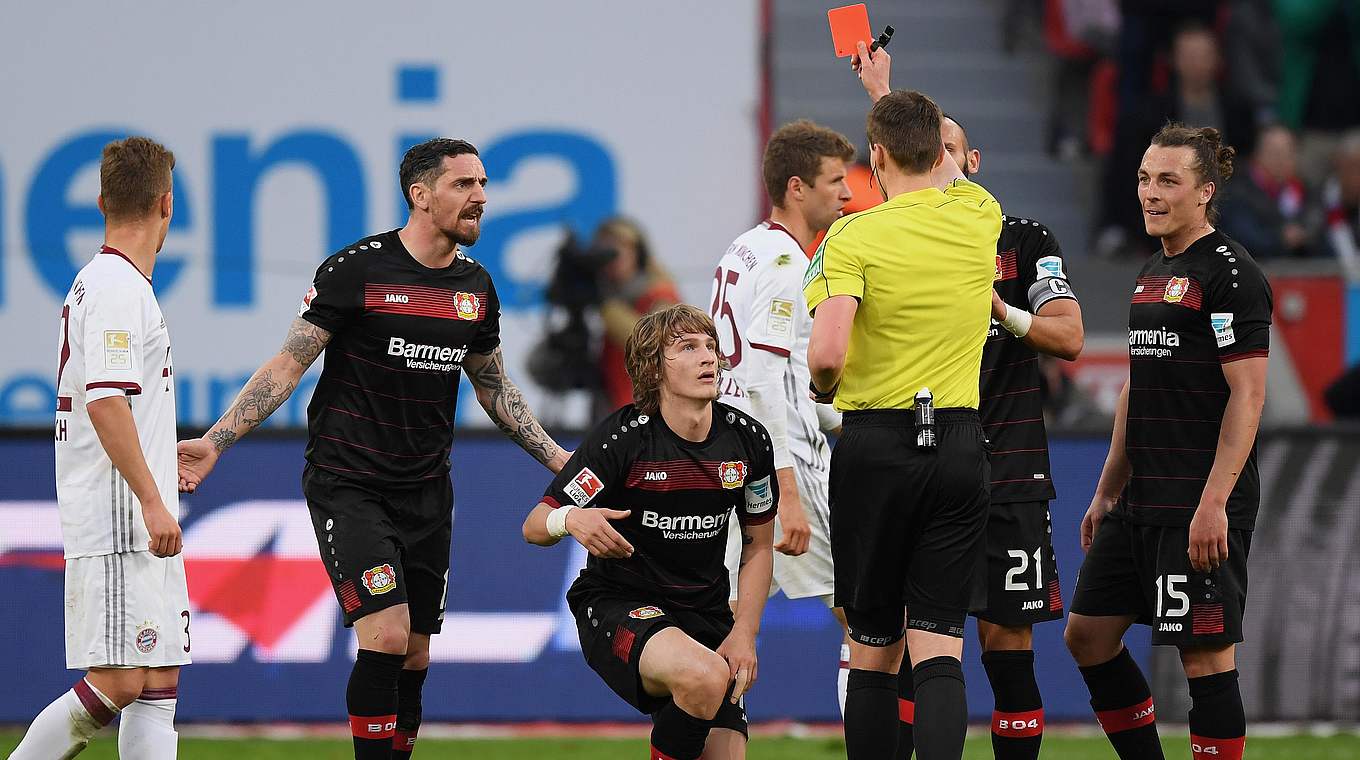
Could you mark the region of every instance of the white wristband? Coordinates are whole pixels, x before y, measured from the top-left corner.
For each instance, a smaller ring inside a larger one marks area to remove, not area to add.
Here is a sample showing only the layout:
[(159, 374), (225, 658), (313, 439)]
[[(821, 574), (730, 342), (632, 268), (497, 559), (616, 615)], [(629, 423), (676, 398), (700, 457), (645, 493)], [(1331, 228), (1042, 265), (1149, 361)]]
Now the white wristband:
[(1026, 311), (1007, 304), (1005, 317), (1000, 324), (1009, 332), (1017, 338), (1023, 338), (1029, 331), (1032, 325), (1033, 315)]
[(559, 539), (565, 537), (569, 532), (566, 527), (566, 519), (569, 512), (578, 508), (576, 505), (567, 505), (553, 510), (547, 517), (546, 524), (548, 533), (554, 538)]

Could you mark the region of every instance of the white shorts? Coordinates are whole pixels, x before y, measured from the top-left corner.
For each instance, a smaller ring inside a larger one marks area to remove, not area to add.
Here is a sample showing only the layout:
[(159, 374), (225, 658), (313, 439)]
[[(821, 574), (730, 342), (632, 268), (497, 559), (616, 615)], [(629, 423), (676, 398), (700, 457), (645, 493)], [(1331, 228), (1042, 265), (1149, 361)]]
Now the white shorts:
[(145, 551), (69, 559), (65, 563), (65, 628), (66, 660), (68, 669), (87, 670), (93, 667), (160, 667), (190, 664), (190, 609), (182, 554), (168, 558), (159, 558)]
[[(802, 505), (811, 529), (809, 548), (803, 555), (793, 557), (774, 551), (774, 570), (769, 593), (769, 597), (781, 590), (790, 598), (824, 597), (829, 601), (834, 593), (834, 577), (829, 532), (829, 471), (814, 468), (795, 458), (794, 471)], [(729, 527), (725, 560), (731, 586), (729, 601), (737, 600), (739, 563), (741, 547), (739, 527)], [(775, 543), (782, 538), (782, 529), (778, 516), (775, 522)]]

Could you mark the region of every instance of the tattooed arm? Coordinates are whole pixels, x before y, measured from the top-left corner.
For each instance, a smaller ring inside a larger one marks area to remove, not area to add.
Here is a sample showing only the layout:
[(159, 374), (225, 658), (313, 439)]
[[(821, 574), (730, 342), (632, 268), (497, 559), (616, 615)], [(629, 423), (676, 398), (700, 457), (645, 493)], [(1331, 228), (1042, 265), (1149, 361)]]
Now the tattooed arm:
[(267, 361), (254, 373), (228, 409), (201, 439), (181, 441), (178, 446), (180, 491), (192, 492), (214, 467), (218, 457), (228, 448), (257, 427), (288, 399), (303, 374), (321, 353), (331, 338), (331, 333), (298, 316), (291, 324), (286, 338), (278, 353)]
[(566, 462), (570, 455), (545, 432), (524, 399), (521, 392), (505, 372), (502, 350), (498, 347), (488, 354), (469, 353), (463, 363), (464, 372), (473, 384), (477, 399), (492, 420), (504, 433), (538, 461), (556, 474)]

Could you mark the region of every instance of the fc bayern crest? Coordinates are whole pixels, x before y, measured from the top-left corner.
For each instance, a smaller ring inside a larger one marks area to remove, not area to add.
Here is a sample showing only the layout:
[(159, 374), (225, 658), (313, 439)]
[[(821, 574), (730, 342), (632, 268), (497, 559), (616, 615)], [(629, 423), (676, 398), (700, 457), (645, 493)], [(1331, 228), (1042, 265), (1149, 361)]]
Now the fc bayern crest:
[(137, 633), (135, 641), (136, 648), (143, 654), (149, 654), (154, 650), (158, 642), (158, 631), (153, 627), (149, 625), (144, 625)]
[(742, 487), (745, 483), (747, 472), (747, 467), (745, 462), (741, 461), (727, 461), (720, 464), (719, 470), (720, 480), (724, 489), (734, 489)]
[(465, 292), (456, 292), (454, 295), (454, 301), (456, 313), (459, 318), (465, 320), (474, 320), (478, 319), (480, 311), (480, 300), (476, 294)]
[(1168, 282), (1164, 293), (1163, 300), (1168, 303), (1178, 303), (1183, 299), (1189, 288), (1189, 279), (1186, 277), (1172, 277)]

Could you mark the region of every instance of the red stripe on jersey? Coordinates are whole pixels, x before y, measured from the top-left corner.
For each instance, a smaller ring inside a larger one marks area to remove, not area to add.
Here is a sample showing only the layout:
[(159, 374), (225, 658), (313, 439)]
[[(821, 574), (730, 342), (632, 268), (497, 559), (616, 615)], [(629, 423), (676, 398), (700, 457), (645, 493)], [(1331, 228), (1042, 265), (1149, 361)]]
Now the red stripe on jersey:
[[(720, 476), (721, 463), (716, 461), (670, 460), (672, 461), (635, 461), (630, 468), (624, 486), (643, 490), (666, 491), (685, 489), (705, 490), (723, 488)], [(652, 479), (646, 477), (651, 472)]]
[(349, 716), (352, 735), (357, 738), (366, 739), (388, 739), (395, 735), (396, 714), (380, 716)]
[(1202, 307), (1203, 292), (1199, 282), (1191, 277), (1176, 277), (1159, 276), (1138, 278), (1131, 302), (1136, 304), (1164, 302), (1179, 305), (1199, 311)]
[(68, 412), (72, 411), (72, 399), (68, 396), (60, 396), (57, 398), (56, 411), (59, 412)]
[(996, 268), (994, 278), (995, 281), (1000, 281), (1016, 279), (1018, 276), (1017, 254), (1015, 249), (1004, 251), (996, 253)]
[(1063, 602), (1061, 592), (1060, 581), (1056, 578), (1050, 580), (1048, 585), (1049, 601), (1049, 611), (1061, 611), (1063, 608)]
[(454, 291), (424, 286), (369, 283), (365, 285), (365, 309), (374, 312), (470, 321), (480, 321), (486, 317), (487, 292), (476, 292)]
[(114, 719), (114, 713), (94, 691), (92, 687), (83, 678), (75, 683), (73, 689), (86, 711), (101, 727), (106, 725)]
[(1191, 733), (1192, 760), (1241, 760), (1243, 756), (1245, 743), (1245, 737), (1228, 738), (1218, 738), (1202, 737)]
[(1213, 604), (1192, 604), (1191, 610), (1192, 616), (1192, 634), (1220, 634), (1224, 632), (1224, 612), (1222, 603)]
[(1106, 734), (1113, 734), (1153, 724), (1155, 720), (1155, 709), (1153, 701), (1151, 697), (1138, 704), (1119, 709), (1096, 712), (1096, 719)]
[(86, 391), (102, 388), (112, 388), (124, 390), (129, 395), (139, 395), (142, 391), (140, 384), (129, 382), (104, 382), (87, 383)]
[(900, 722), (910, 724), (914, 724), (914, 701), (905, 699), (899, 697), (898, 702), (898, 713)]
[(1263, 358), (1268, 356), (1268, 350), (1253, 350), (1245, 352), (1225, 355), (1220, 357), (1219, 361), (1224, 364), (1250, 358)]
[(993, 711), (991, 732), (997, 736), (1008, 738), (1025, 738), (1043, 735), (1044, 728), (1044, 716), (1042, 708), (1037, 710), (1021, 712), (1007, 712)]
[(790, 357), (790, 351), (780, 347), (752, 342), (749, 344), (754, 348), (766, 351), (780, 356), (786, 358)]

